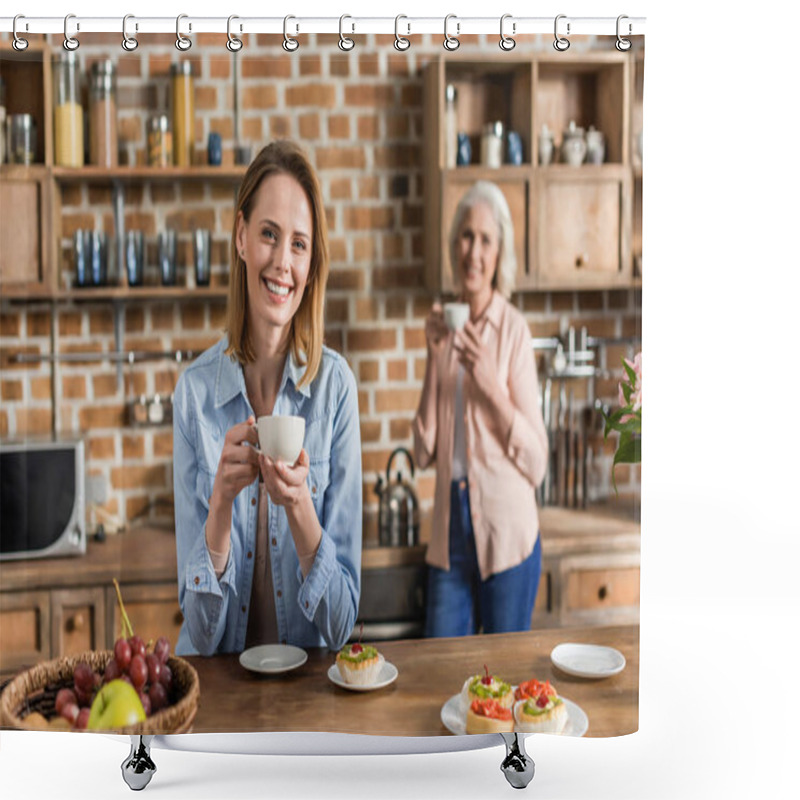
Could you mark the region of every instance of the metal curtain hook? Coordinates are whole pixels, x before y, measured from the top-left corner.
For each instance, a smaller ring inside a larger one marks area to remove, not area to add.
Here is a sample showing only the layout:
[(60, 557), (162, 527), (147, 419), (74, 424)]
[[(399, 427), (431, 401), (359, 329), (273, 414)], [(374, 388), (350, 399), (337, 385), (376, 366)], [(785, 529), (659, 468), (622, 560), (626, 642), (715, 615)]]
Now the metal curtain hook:
[[(136, 18), (132, 14), (128, 14), (123, 17), (122, 30), (122, 34), (123, 36), (121, 45), (124, 50), (131, 52), (137, 49), (139, 43), (135, 37), (129, 37), (126, 30), (127, 20)], [(138, 23), (135, 27), (135, 30), (138, 31)]]
[(289, 20), (295, 20), (296, 18), (291, 15), (287, 15), (284, 19), (283, 31), (284, 35), (284, 40), (282, 44), (283, 48), (288, 52), (293, 52), (297, 50), (299, 46), (298, 40), (290, 37), (287, 32), (287, 24)]
[[(345, 19), (353, 19), (350, 15), (345, 14), (340, 17), (339, 24), (339, 33), (340, 39), (338, 43), (339, 48), (344, 51), (349, 51), (353, 49), (355, 44), (354, 40), (348, 37), (345, 37), (343, 33), (343, 24)], [(355, 27), (353, 22), (352, 30), (354, 33)]]
[[(76, 18), (76, 14), (66, 14), (64, 22), (64, 37), (63, 48), (68, 51), (74, 51), (78, 49), (80, 43), (76, 38), (69, 36), (68, 27), (69, 20)], [(79, 29), (79, 24), (76, 23), (76, 33)]]
[[(178, 50), (183, 52), (187, 51), (191, 48), (192, 44), (191, 40), (181, 34), (180, 27), (180, 23), (182, 19), (188, 18), (188, 14), (179, 14), (176, 20), (176, 40), (175, 45)], [(191, 22), (189, 25), (189, 30), (191, 33)]]
[[(556, 16), (555, 20), (554, 29), (555, 40), (553, 45), (556, 50), (560, 52), (564, 52), (569, 48), (570, 44), (569, 40), (563, 37), (559, 37), (558, 30), (558, 24), (560, 19), (567, 19), (566, 15), (562, 14)], [(567, 36), (570, 32), (570, 23), (567, 21)]]
[(233, 53), (240, 51), (243, 46), (242, 40), (232, 35), (231, 30), (231, 22), (235, 19), (239, 19), (239, 17), (235, 15), (228, 16), (227, 27), (227, 35), (228, 39), (226, 43), (226, 46), (229, 51)]
[[(514, 39), (505, 35), (504, 32), (504, 23), (506, 19), (512, 18), (512, 14), (505, 14), (501, 17), (500, 24), (500, 37), (499, 48), (507, 52), (513, 50), (516, 44)], [(512, 33), (516, 34), (516, 23), (512, 21)]]
[[(616, 32), (617, 40), (615, 44), (616, 49), (621, 52), (626, 52), (631, 48), (632, 44), (630, 40), (622, 37), (620, 33), (621, 21), (629, 19), (626, 15), (621, 15), (617, 18), (616, 25)], [(633, 27), (628, 22), (628, 34), (630, 35)]]
[[(12, 28), (13, 36), (13, 41), (12, 45), (15, 50), (19, 52), (26, 50), (29, 44), (28, 40), (25, 39), (18, 36), (17, 31), (17, 22), (21, 19), (25, 19), (24, 15), (19, 14), (14, 16)], [(27, 29), (27, 22), (26, 24), (26, 31)]]
[[(449, 14), (445, 17), (444, 26), (444, 36), (443, 47), (450, 52), (457, 50), (460, 45), (460, 41), (455, 37), (448, 36), (448, 23), (450, 19), (457, 19), (456, 14)], [(460, 34), (460, 24), (457, 20), (456, 25), (456, 35)]]
[[(401, 52), (408, 50), (411, 44), (409, 39), (400, 36), (398, 31), (399, 21), (401, 19), (407, 19), (407, 15), (398, 15), (395, 19), (395, 37), (394, 48)], [(410, 36), (410, 23), (407, 23), (408, 33)]]

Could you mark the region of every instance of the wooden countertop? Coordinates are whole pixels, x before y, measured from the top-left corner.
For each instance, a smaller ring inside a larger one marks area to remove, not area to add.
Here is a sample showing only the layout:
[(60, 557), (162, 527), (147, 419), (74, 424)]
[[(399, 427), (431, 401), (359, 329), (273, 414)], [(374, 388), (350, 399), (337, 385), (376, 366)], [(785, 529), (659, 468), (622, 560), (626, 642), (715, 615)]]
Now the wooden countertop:
[[(162, 583), (176, 580), (177, 568), (174, 533), (171, 527), (140, 526), (132, 528), (121, 534), (110, 535), (100, 544), (90, 537), (84, 556), (0, 562), (0, 592), (108, 584), (114, 576), (122, 583)], [(581, 511), (547, 506), (539, 511), (545, 559), (557, 557), (575, 552), (639, 549), (640, 526), (637, 522), (617, 517), (602, 511)], [(362, 552), (362, 570), (424, 563), (425, 545), (410, 548), (365, 547)]]
[[(551, 681), (560, 694), (580, 706), (589, 718), (588, 737), (605, 737), (633, 733), (638, 727), (639, 626), (561, 629), (449, 639), (410, 640), (380, 643), (379, 649), (387, 661), (395, 665), (400, 675), (390, 686), (371, 692), (352, 692), (334, 685), (326, 675), (336, 655), (325, 649), (308, 649), (308, 661), (296, 670), (279, 675), (268, 676), (250, 672), (239, 664), (238, 655), (187, 658), (199, 673), (200, 701), (192, 733), (232, 732), (315, 731), (404, 736), (451, 735), (439, 719), (442, 706), (451, 697), (459, 693), (465, 679), (482, 670), (485, 662), (493, 673), (514, 684), (533, 678)], [(554, 668), (549, 656), (554, 645), (567, 641), (613, 646), (622, 652), (628, 664), (620, 674), (599, 681), (571, 677)]]

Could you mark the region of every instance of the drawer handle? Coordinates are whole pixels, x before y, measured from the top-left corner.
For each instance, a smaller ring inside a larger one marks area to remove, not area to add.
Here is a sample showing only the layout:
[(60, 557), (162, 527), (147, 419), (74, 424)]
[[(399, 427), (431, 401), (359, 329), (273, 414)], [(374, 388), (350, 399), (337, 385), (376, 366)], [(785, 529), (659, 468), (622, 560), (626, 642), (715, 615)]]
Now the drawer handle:
[(598, 589), (598, 597), (601, 601), (606, 599), (609, 594), (609, 589), (604, 585)]
[(579, 269), (587, 266), (589, 258), (588, 259), (588, 254), (584, 253), (585, 254), (578, 254), (575, 259), (575, 267)]
[(72, 632), (82, 630), (85, 625), (85, 619), (83, 613), (77, 613), (68, 619), (66, 627), (68, 632)]

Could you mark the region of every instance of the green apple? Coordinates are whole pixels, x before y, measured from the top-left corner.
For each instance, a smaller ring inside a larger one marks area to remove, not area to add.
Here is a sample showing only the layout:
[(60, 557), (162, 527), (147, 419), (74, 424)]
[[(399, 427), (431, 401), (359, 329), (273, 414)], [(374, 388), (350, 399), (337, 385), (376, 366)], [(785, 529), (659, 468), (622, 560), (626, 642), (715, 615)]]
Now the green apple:
[(131, 684), (119, 679), (115, 679), (101, 687), (91, 706), (87, 729), (92, 730), (104, 730), (121, 728), (138, 723), (146, 719), (146, 715), (141, 701), (138, 694)]

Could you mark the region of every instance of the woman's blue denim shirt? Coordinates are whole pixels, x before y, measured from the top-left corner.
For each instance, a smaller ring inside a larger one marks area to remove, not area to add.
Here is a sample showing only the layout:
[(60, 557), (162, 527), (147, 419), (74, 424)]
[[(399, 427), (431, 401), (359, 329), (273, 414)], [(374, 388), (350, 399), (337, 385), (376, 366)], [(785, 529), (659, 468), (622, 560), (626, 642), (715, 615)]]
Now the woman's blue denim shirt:
[[(273, 414), (303, 416), (306, 421), (304, 446), (310, 457), (308, 484), (323, 534), (311, 572), (303, 579), (284, 508), (268, 503), (268, 536), (279, 641), (305, 647), (325, 646), (338, 651), (346, 642), (354, 627), (359, 603), (362, 532), (362, 486), (359, 418), (355, 378), (343, 357), (324, 347), (320, 369), (312, 384), (297, 388), (305, 368), (288, 354)], [(213, 485), (227, 430), (254, 414), (247, 396), (242, 366), (225, 353), (227, 337), (198, 357), (183, 373), (174, 392), (174, 486), (179, 600), (184, 618), (175, 652), (181, 654), (239, 652), (244, 649), (256, 546), (258, 479), (240, 492), (233, 502), (230, 555), (224, 573), (217, 579), (205, 542), (205, 528)]]

